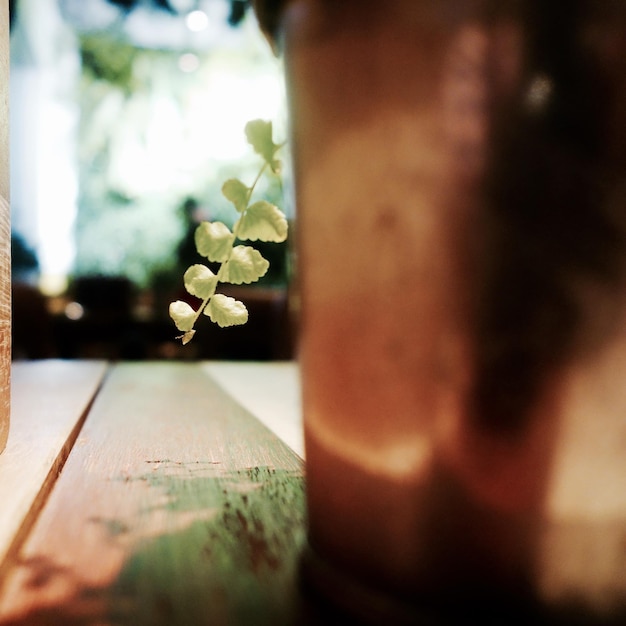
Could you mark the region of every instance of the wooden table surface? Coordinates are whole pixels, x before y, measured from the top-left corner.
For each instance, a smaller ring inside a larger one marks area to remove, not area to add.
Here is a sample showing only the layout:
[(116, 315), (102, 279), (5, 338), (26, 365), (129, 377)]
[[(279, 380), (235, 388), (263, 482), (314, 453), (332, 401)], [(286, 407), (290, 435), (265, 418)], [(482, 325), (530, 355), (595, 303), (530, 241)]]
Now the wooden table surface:
[(297, 567), (305, 536), (305, 517), (301, 423), (298, 405), (298, 371), (293, 363), (262, 364), (230, 363), (123, 363), (111, 365), (92, 361), (44, 361), (13, 364), (12, 424), (8, 446), (0, 461), (0, 624), (182, 624), (298, 624), (302, 601), (297, 586)]
[[(295, 363), (151, 362), (50, 361), (14, 362), (12, 373), (12, 422), (7, 449), (0, 457), (0, 625), (233, 626), (317, 625), (342, 622), (303, 591), (298, 573), (305, 541), (305, 515), (302, 428), (299, 400), (299, 374)], [(626, 481), (624, 416), (605, 411), (588, 420), (589, 408), (579, 398), (572, 419), (562, 426), (549, 512), (556, 532), (547, 534), (541, 574), (556, 591), (579, 587), (600, 598), (626, 597)], [(600, 393), (625, 393), (621, 379), (613, 387), (592, 385)], [(623, 626), (619, 618), (599, 623)]]

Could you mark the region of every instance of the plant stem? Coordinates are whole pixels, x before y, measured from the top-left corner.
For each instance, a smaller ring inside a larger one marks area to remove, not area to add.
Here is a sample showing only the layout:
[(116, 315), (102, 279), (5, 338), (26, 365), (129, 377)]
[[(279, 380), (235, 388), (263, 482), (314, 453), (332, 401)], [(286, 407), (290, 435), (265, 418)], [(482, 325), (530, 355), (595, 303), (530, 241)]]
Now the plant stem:
[[(234, 225), (233, 232), (234, 238), (233, 242), (237, 239), (240, 221), (249, 207), (252, 195), (255, 188), (269, 164), (266, 160), (264, 162), (248, 191), (246, 204), (246, 208), (242, 211), (241, 216)], [(208, 296), (204, 298), (201, 304), (198, 308), (193, 319), (192, 330), (203, 311), (206, 307), (216, 291), (218, 283), (220, 282), (220, 275), (222, 270), (231, 258), (233, 248), (231, 246), (231, 250), (227, 259), (220, 264), (220, 267), (217, 273), (217, 280), (214, 287)]]

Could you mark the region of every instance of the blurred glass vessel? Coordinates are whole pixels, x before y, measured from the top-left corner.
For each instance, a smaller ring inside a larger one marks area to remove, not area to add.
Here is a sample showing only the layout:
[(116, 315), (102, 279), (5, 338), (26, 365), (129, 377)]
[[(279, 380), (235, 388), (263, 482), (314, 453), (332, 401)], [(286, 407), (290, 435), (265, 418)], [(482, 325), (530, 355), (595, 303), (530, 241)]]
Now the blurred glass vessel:
[(576, 615), (592, 621), (625, 619), (626, 595), (626, 348), (626, 4), (577, 0), (564, 7), (538, 0), (343, 0), (256, 2), (260, 22), (284, 55), (289, 99), (297, 209), (298, 277), (302, 301), (300, 350), (306, 438), (310, 549), (304, 574), (322, 593), (367, 620), (412, 619), (428, 611), (461, 616), (529, 611), (529, 615)]

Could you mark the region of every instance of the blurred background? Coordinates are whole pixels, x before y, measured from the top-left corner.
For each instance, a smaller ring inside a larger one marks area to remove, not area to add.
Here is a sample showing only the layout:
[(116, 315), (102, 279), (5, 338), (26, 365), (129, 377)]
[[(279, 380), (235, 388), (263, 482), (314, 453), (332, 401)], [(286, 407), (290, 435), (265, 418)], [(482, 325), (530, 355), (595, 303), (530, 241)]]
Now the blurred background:
[[(286, 138), (286, 112), (281, 65), (260, 33), (247, 0), (15, 0), (11, 2), (11, 184), (13, 292), (13, 358), (197, 359), (202, 358), (265, 360), (291, 358), (293, 330), (288, 305), (291, 274), (291, 242), (264, 245), (262, 252), (271, 263), (269, 274), (256, 285), (230, 290), (249, 307), (250, 319), (247, 325), (220, 330), (205, 318), (192, 342), (183, 348), (166, 310), (171, 299), (185, 299), (181, 273), (197, 259), (189, 237), (200, 219), (218, 219), (231, 226), (237, 215), (220, 193), (222, 182), (233, 175), (252, 183), (260, 163), (245, 140), (244, 125), (255, 117), (274, 121), (278, 140)], [(277, 180), (263, 184), (258, 196), (279, 203), (292, 218), (291, 201)]]

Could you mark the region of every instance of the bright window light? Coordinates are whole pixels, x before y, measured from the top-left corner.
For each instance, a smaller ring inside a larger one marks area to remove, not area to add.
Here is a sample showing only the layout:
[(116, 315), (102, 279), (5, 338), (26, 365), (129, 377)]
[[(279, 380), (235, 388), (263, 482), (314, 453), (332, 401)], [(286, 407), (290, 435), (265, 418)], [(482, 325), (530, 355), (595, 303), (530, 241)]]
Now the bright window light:
[(204, 30), (208, 27), (209, 21), (207, 14), (200, 10), (195, 10), (186, 15), (186, 24), (189, 29), (193, 32), (199, 32)]
[(192, 53), (185, 53), (180, 56), (178, 60), (178, 66), (181, 71), (187, 73), (191, 73), (195, 71), (199, 68), (200, 62), (198, 56)]

